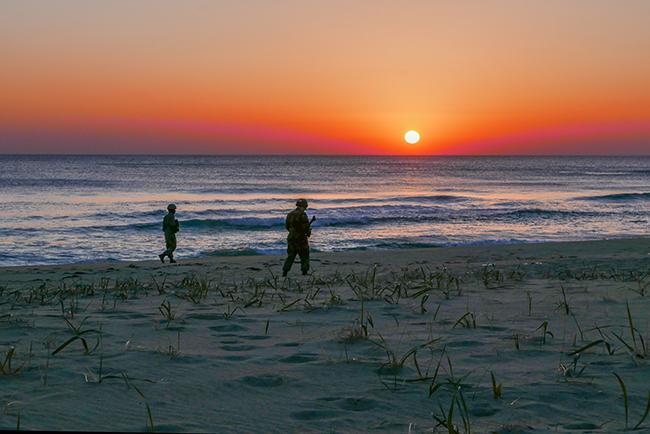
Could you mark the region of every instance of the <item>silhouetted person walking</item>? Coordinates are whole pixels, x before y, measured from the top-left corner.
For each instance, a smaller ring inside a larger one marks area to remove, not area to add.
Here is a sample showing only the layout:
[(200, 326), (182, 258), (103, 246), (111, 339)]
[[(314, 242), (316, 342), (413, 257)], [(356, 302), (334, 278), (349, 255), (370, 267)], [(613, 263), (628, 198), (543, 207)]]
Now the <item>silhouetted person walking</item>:
[(164, 217), (163, 222), (162, 229), (164, 233), (166, 249), (163, 253), (158, 256), (163, 264), (165, 256), (169, 257), (171, 264), (176, 262), (173, 257), (173, 253), (177, 245), (176, 238), (176, 234), (179, 230), (179, 223), (175, 216), (176, 209), (176, 205), (172, 203), (167, 206), (168, 214)]
[(311, 234), (311, 224), (305, 211), (308, 206), (307, 200), (303, 199), (299, 199), (296, 203), (296, 209), (287, 214), (285, 225), (289, 233), (287, 239), (287, 250), (288, 256), (285, 261), (283, 267), (283, 276), (286, 276), (290, 270), (297, 254), (300, 258), (302, 275), (307, 275), (310, 266), (309, 257), (309, 243), (308, 239)]

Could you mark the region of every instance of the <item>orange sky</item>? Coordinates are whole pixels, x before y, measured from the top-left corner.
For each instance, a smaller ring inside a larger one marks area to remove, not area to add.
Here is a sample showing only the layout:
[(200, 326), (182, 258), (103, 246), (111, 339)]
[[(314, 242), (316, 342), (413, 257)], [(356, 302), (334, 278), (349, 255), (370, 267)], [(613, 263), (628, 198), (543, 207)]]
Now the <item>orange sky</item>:
[[(137, 1), (115, 0), (110, 2), (5, 0), (0, 6), (0, 152), (275, 153), (430, 154), (650, 154), (650, 3), (644, 0), (500, 1), (341, 1), (335, 0)], [(405, 145), (401, 136), (408, 129), (418, 129), (423, 139), (419, 145)]]

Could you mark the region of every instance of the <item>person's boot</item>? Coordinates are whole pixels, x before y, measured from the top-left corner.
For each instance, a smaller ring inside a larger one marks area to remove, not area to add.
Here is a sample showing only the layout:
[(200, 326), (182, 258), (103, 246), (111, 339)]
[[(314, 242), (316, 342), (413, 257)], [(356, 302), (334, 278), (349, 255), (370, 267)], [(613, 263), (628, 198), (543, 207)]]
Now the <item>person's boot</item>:
[(164, 259), (165, 255), (164, 253), (157, 256), (160, 258), (160, 259), (162, 263), (164, 263)]
[(173, 257), (173, 256), (170, 255), (170, 263), (176, 263), (176, 261)]
[(283, 269), (282, 276), (283, 277), (287, 277), (288, 272), (284, 270)]

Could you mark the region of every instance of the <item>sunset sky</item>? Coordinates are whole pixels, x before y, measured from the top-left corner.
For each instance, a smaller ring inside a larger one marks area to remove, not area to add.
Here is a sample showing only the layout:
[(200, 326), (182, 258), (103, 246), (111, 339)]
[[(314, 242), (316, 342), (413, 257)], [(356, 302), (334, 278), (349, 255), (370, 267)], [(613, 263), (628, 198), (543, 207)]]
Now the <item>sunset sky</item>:
[[(123, 0), (101, 1), (83, 0), (1, 0), (0, 5), (0, 153), (130, 153), (285, 154), (650, 154), (650, 0), (489, 1), (272, 0)], [(416, 145), (405, 144), (402, 134), (411, 129), (417, 130), (423, 139)]]

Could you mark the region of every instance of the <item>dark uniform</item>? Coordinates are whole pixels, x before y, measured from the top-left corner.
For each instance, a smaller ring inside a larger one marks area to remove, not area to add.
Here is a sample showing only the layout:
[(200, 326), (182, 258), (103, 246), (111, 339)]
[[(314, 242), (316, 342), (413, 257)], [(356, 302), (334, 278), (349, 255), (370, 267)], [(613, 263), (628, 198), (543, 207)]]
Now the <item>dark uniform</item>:
[(162, 229), (164, 233), (166, 249), (163, 253), (158, 256), (163, 263), (165, 255), (170, 258), (170, 262), (172, 263), (176, 262), (173, 257), (173, 253), (177, 245), (176, 238), (176, 234), (179, 230), (179, 223), (175, 216), (176, 207), (173, 203), (168, 206), (168, 214), (164, 217), (163, 222)]
[(286, 228), (289, 233), (287, 239), (288, 248), (287, 249), (288, 256), (284, 262), (283, 271), (283, 276), (286, 276), (292, 266), (297, 254), (300, 258), (302, 275), (307, 275), (310, 266), (309, 255), (309, 243), (308, 239), (311, 234), (311, 226), (305, 210), (307, 206), (307, 202), (303, 200), (297, 201), (297, 207), (287, 215), (285, 224)]

